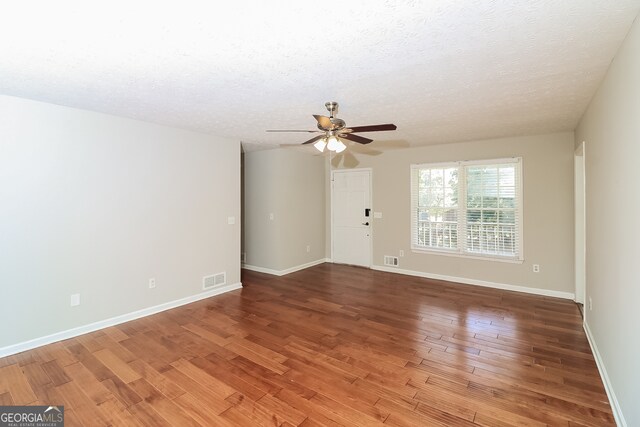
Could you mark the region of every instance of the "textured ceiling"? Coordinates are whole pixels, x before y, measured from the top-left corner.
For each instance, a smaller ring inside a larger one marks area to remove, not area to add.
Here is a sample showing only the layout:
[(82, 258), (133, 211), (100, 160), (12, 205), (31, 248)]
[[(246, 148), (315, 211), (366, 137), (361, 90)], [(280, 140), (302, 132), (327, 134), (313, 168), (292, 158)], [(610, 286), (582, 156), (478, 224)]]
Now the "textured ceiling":
[(124, 1), (94, 2), (65, 0), (52, 2), (21, 1), (4, 4), (0, 20), (0, 94), (12, 95), (210, 133), (243, 141), (245, 148), (301, 142), (309, 138), (308, 134), (267, 134), (265, 128), (315, 129), (312, 114), (325, 114), (324, 101), (335, 100), (340, 103), (340, 116), (351, 126), (393, 122), (399, 131), (368, 134), (378, 141), (395, 141), (404, 145), (420, 145), (574, 129), (640, 8), (640, 0), (380, 1), (309, 1), (151, 2)]

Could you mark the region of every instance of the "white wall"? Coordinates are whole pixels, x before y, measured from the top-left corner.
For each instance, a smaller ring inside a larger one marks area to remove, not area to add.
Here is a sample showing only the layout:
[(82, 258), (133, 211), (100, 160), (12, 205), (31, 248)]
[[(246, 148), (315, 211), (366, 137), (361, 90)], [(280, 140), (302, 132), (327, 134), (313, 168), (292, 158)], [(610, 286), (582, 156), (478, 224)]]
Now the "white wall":
[[(359, 167), (371, 167), (373, 171), (373, 210), (383, 213), (383, 219), (373, 219), (373, 266), (382, 267), (384, 254), (398, 256), (401, 249), (406, 255), (399, 259), (399, 269), (434, 276), (444, 276), (472, 283), (479, 282), (522, 287), (545, 294), (572, 297), (574, 292), (573, 249), (573, 168), (574, 138), (573, 133), (556, 134), (508, 138), (431, 146), (398, 150), (389, 150), (378, 156), (358, 155)], [(500, 158), (523, 157), (524, 263), (519, 264), (410, 252), (410, 164)], [(532, 264), (541, 265), (540, 273), (532, 273)]]
[[(0, 95), (0, 348), (167, 302), (202, 293), (202, 275), (226, 271), (228, 284), (240, 283), (240, 143), (210, 136), (107, 115)], [(70, 294), (81, 293), (81, 306), (70, 307)], [(153, 276), (157, 281), (156, 289), (148, 290), (148, 280)], [(228, 216), (235, 216), (238, 222), (232, 226), (227, 224)]]
[(640, 325), (640, 271), (638, 266), (640, 251), (640, 196), (638, 172), (640, 159), (640, 23), (637, 18), (623, 45), (612, 63), (604, 81), (586, 111), (576, 131), (576, 145), (585, 140), (586, 206), (586, 290), (587, 304), (592, 300), (594, 309), (585, 312), (587, 327), (601, 360), (601, 367), (606, 371), (605, 380), (620, 408), (620, 420), (625, 419), (628, 426), (640, 426), (640, 370), (638, 366), (640, 351), (639, 329)]
[[(244, 233), (243, 250), (246, 254), (246, 264), (248, 268), (257, 268), (276, 273), (283, 272), (308, 263), (325, 260), (325, 164), (323, 157), (311, 155), (291, 149), (274, 149), (244, 153), (243, 167), (244, 191)], [(269, 218), (273, 213), (273, 221)]]

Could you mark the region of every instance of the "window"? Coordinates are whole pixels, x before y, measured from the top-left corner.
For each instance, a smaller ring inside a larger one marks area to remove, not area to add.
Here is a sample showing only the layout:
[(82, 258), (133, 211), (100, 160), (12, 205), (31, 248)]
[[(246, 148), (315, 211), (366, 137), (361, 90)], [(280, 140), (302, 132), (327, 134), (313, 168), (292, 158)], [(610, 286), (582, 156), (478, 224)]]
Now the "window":
[(460, 162), (444, 164), (423, 164), (411, 166), (412, 180), (411, 198), (412, 208), (412, 249), (416, 251), (434, 251), (446, 254), (480, 257), (517, 261), (522, 261), (521, 158), (483, 161)]

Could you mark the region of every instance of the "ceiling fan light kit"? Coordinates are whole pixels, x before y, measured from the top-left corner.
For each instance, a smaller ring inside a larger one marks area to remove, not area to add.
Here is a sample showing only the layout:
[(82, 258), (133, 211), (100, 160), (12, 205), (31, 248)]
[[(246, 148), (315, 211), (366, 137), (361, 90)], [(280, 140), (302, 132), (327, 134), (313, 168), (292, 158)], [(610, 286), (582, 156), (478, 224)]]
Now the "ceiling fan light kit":
[(320, 152), (324, 152), (325, 146), (327, 150), (332, 151), (339, 153), (346, 149), (346, 145), (338, 138), (334, 136), (330, 136), (321, 139), (316, 142), (313, 146)]
[(353, 134), (353, 133), (380, 131), (388, 131), (397, 129), (396, 125), (392, 124), (372, 125), (347, 128), (345, 121), (336, 117), (338, 106), (338, 102), (328, 102), (324, 104), (330, 114), (329, 117), (317, 115), (313, 115), (317, 122), (318, 131), (300, 130), (267, 130), (267, 132), (292, 132), (323, 133), (325, 135), (319, 135), (301, 144), (304, 145), (313, 143), (315, 148), (320, 152), (324, 152), (325, 148), (329, 151), (339, 153), (345, 150), (346, 146), (340, 138), (346, 139), (361, 144), (368, 144), (374, 140)]
[(325, 140), (323, 139), (319, 139), (314, 145), (314, 146), (318, 151), (323, 152), (327, 144)]
[(337, 140), (336, 148), (334, 151), (337, 153), (339, 153), (345, 150), (346, 149), (346, 145), (341, 141), (338, 138)]

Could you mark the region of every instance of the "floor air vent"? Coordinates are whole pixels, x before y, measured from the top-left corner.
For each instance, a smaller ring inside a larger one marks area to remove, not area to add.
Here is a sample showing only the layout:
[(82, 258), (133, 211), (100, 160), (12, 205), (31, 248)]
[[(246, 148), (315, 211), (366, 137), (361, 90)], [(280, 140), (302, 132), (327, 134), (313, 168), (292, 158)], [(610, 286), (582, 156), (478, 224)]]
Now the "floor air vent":
[(203, 289), (208, 289), (221, 286), (226, 284), (226, 273), (222, 272), (224, 273), (220, 273), (208, 276), (203, 277)]
[(399, 263), (398, 261), (398, 257), (390, 256), (384, 256), (384, 265), (388, 266), (392, 266), (397, 267)]

